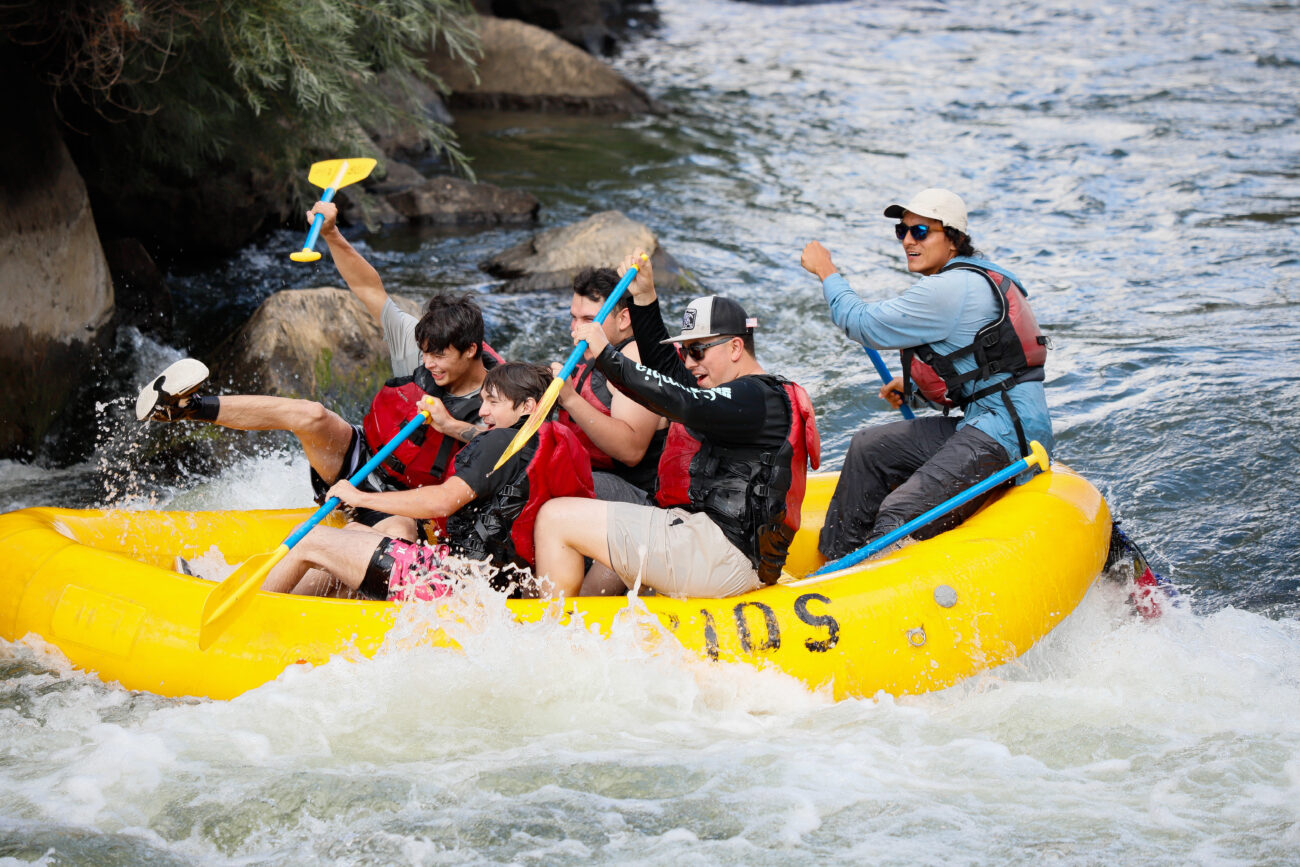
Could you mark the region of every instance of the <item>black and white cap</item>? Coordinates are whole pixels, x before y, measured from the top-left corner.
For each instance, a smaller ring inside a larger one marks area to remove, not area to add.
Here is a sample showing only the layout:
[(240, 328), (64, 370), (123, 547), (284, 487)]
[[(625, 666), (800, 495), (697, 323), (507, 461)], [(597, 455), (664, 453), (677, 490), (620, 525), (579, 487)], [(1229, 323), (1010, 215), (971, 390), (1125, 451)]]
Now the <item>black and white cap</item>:
[(677, 343), (724, 335), (744, 336), (751, 333), (757, 326), (757, 319), (748, 317), (744, 309), (737, 301), (721, 296), (714, 295), (696, 299), (691, 302), (683, 313), (681, 333), (662, 341), (662, 344)]

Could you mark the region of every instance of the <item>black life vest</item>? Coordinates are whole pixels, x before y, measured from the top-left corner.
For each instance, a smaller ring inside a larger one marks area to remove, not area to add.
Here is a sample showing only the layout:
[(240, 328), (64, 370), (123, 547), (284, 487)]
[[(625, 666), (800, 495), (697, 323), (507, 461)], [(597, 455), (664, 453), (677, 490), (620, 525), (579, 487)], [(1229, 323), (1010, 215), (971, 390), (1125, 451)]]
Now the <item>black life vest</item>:
[(773, 386), (789, 416), (768, 411), (767, 425), (783, 424), (786, 417), (790, 419), (783, 443), (775, 452), (756, 448), (717, 446), (679, 423), (672, 423), (659, 466), (659, 488), (655, 499), (661, 507), (679, 507), (707, 513), (734, 545), (747, 556), (765, 585), (778, 582), (793, 536), (800, 526), (808, 463), (816, 470), (820, 464), (820, 442), (811, 401), (800, 385), (765, 373), (757, 377)]
[[(648, 493), (654, 493), (657, 483), (657, 468), (667, 434), (666, 428), (656, 430), (641, 461), (634, 465), (628, 465), (611, 457), (595, 445), (567, 411), (559, 409), (556, 420), (573, 432), (589, 454), (593, 469), (612, 473)], [(571, 385), (588, 402), (606, 416), (611, 415), (613, 395), (606, 377), (596, 369), (594, 358), (582, 362), (570, 380)], [(630, 338), (612, 347), (619, 352), (634, 339)]]
[[(509, 564), (532, 567), (535, 561), (534, 526), (538, 510), (549, 499), (560, 497), (595, 497), (589, 458), (578, 438), (565, 426), (544, 421), (531, 442), (499, 470), (512, 473), (509, 483), (487, 498), (471, 502), (447, 518), (447, 537), (457, 553), (472, 559), (489, 559), (499, 568)], [(514, 427), (518, 429), (528, 417), (524, 416)], [(502, 576), (502, 583), (510, 580), (508, 576)]]
[[(998, 271), (963, 263), (951, 263), (939, 271), (969, 270), (984, 278), (998, 302), (999, 313), (978, 331), (972, 343), (942, 355), (930, 343), (901, 350), (905, 400), (911, 398), (913, 380), (923, 396), (947, 410), (954, 407), (964, 408), (974, 401), (999, 392), (1015, 426), (1022, 454), (1030, 454), (1021, 423), (1007, 392), (1022, 382), (1042, 382), (1045, 377), (1044, 367), (1049, 341), (1042, 333), (1023, 290), (1012, 279)], [(955, 359), (972, 355), (976, 364), (975, 369), (963, 374), (956, 372)], [(966, 387), (976, 381), (989, 379), (1004, 372), (1011, 375), (1002, 381), (978, 390)]]
[[(437, 384), (427, 369), (420, 365), (411, 376), (391, 379), (376, 395), (363, 421), (363, 430), (367, 444), (373, 455), (383, 448), (420, 411), (419, 400), (427, 395), (438, 397), (452, 416), (459, 420), (472, 423), (478, 420), (481, 397), (478, 392), (464, 396), (452, 396)], [(445, 436), (426, 423), (414, 431), (379, 468), (384, 477), (399, 487), (410, 488), (442, 483), (445, 479), (453, 457), (463, 444), (454, 438)]]

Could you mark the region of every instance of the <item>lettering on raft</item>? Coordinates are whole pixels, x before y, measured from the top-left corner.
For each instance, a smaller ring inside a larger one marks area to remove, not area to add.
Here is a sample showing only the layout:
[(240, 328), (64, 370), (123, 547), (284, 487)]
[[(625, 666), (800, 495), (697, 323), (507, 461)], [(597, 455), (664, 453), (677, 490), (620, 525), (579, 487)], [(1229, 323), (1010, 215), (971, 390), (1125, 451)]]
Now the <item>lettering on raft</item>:
[(810, 593), (799, 596), (794, 605), (794, 611), (801, 621), (811, 626), (818, 627), (824, 627), (827, 631), (827, 636), (825, 640), (806, 639), (805, 645), (811, 652), (827, 652), (838, 644), (840, 627), (835, 618), (829, 614), (816, 615), (807, 610), (809, 601), (815, 601), (825, 605), (830, 605), (831, 600), (822, 594)]
[[(735, 604), (732, 611), (741, 650), (746, 654), (779, 650), (781, 646), (781, 630), (780, 619), (772, 607), (762, 602), (746, 601)], [(831, 613), (816, 613), (809, 608), (810, 603), (829, 606), (833, 600), (821, 594), (809, 593), (798, 597), (792, 606), (794, 614), (801, 622), (818, 630), (825, 630), (821, 637), (805, 638), (804, 645), (809, 652), (825, 653), (837, 646), (840, 636), (840, 624)], [(720, 654), (718, 623), (710, 609), (700, 608), (704, 624), (703, 635), (705, 652), (710, 659), (717, 660)], [(764, 634), (761, 642), (756, 644), (754, 630), (758, 620), (748, 609), (752, 609), (761, 615)], [(668, 615), (668, 623), (673, 632), (677, 632), (682, 622), (676, 615)]]
[(776, 650), (780, 648), (780, 629), (776, 614), (769, 606), (760, 602), (744, 602), (736, 605), (733, 611), (742, 650), (746, 653), (754, 652), (749, 625), (745, 616), (745, 609), (750, 606), (762, 612), (765, 624), (767, 636), (764, 642), (758, 649), (762, 650)]

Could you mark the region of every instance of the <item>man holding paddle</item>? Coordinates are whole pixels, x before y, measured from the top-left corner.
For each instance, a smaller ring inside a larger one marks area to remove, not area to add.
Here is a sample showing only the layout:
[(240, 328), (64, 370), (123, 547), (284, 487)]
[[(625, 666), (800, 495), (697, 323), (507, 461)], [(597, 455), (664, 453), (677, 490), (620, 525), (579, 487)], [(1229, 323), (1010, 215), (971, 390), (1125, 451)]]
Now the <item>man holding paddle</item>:
[[(673, 422), (660, 466), (659, 507), (569, 499), (550, 500), (539, 512), (536, 534), (538, 575), (550, 584), (551, 596), (575, 596), (582, 585), (584, 556), (611, 567), (629, 588), (640, 583), (672, 596), (730, 597), (777, 581), (799, 522), (807, 464), (819, 462), (819, 444), (810, 401), (799, 386), (766, 373), (755, 358), (753, 332), (757, 324), (736, 301), (718, 296), (696, 299), (687, 308), (679, 335), (670, 337), (663, 323), (649, 263), (641, 252), (625, 261), (624, 271), (637, 267), (631, 286), (630, 320), (643, 363), (634, 362), (611, 348), (603, 330), (594, 323), (574, 328), (575, 342), (589, 344), (598, 370), (634, 400)], [(681, 344), (686, 360), (678, 356), (672, 344)]]
[[(1043, 385), (1047, 341), (1040, 332), (1018, 278), (972, 249), (964, 200), (948, 190), (935, 188), (920, 191), (907, 205), (891, 204), (883, 216), (898, 220), (894, 228), (910, 271), (922, 278), (899, 297), (871, 303), (859, 299), (837, 269), (825, 247), (815, 240), (805, 246), (800, 264), (820, 279), (833, 322), (867, 348), (903, 350), (903, 376), (886, 384), (880, 394), (897, 409), (911, 396), (913, 381), (923, 396), (943, 409), (945, 414), (896, 422), (859, 431), (852, 439), (820, 536), (819, 549), (828, 560), (835, 560), (889, 533), (1007, 466), (1012, 456), (1029, 457), (1033, 440), (1052, 450), (1053, 438)], [(988, 493), (952, 509), (911, 535), (923, 540), (959, 524), (978, 509)], [(962, 408), (963, 416), (948, 416), (951, 408)]]
[[(419, 412), (426, 397), (431, 423), (405, 441), (362, 484), (375, 491), (406, 489), (443, 482), (457, 450), (474, 436), (481, 402), (479, 392), (487, 372), (480, 351), (483, 344), (482, 312), (468, 296), (438, 295), (431, 299), (414, 331), (422, 349), (422, 363), (404, 378), (390, 380), (373, 399), (362, 425), (354, 425), (316, 401), (260, 395), (202, 395), (197, 393), (209, 375), (206, 366), (193, 358), (176, 362), (142, 389), (135, 408), (140, 421), (203, 421), (238, 430), (286, 430), (296, 435), (308, 458), (313, 488), (321, 501), (332, 483), (352, 476)], [(419, 529), (413, 520), (363, 508), (351, 514), (356, 521), (402, 539), (416, 539)]]
[[(600, 500), (648, 504), (657, 487), (657, 469), (668, 426), (667, 421), (621, 392), (610, 388), (605, 376), (596, 368), (593, 350), (589, 349), (560, 392), (558, 421), (574, 431), (591, 456), (596, 494)], [(619, 274), (612, 268), (585, 268), (574, 279), (570, 310), (570, 334), (593, 323), (599, 310), (619, 281)], [(641, 361), (632, 329), (627, 295), (620, 297), (601, 327), (610, 346), (633, 361)], [(562, 365), (553, 362), (552, 373), (558, 373)]]
[(496, 470), (492, 469), (517, 432), (535, 410), (550, 381), (544, 369), (527, 363), (504, 363), (493, 368), (484, 379), (481, 415), (487, 429), (458, 453), (453, 473), (445, 482), (405, 491), (367, 492), (340, 480), (327, 493), (350, 506), (422, 520), (445, 519), (447, 546), (405, 542), (377, 533), (316, 526), (272, 569), (262, 589), (313, 595), (329, 595), (336, 581), (370, 599), (426, 599), (445, 595), (446, 559), (449, 553), (468, 560), (486, 560), (499, 570), (491, 579), (492, 588), (520, 595), (535, 595), (531, 576), (522, 570), (534, 564), (533, 522), (539, 508), (552, 497), (592, 497), (590, 462), (573, 432), (550, 421), (542, 424), (535, 437)]

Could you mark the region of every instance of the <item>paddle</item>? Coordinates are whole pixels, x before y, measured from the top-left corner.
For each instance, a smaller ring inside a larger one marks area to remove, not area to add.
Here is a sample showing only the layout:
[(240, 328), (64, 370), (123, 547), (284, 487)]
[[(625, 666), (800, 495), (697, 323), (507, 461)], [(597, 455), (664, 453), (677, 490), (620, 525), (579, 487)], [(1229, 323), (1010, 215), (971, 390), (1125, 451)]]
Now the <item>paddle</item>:
[[(511, 457), (518, 452), (537, 431), (551, 410), (564, 384), (582, 357), (588, 345), (587, 341), (582, 340), (574, 347), (565, 364), (548, 387), (528, 421), (517, 433), (494, 466), (492, 471), (498, 469)], [(619, 300), (638, 272), (638, 266), (633, 263), (606, 299), (593, 321), (597, 325), (602, 324)], [(648, 257), (642, 253), (641, 261), (648, 261)]]
[[(198, 643), (200, 650), (205, 650), (224, 629), (223, 619), (243, 599), (259, 588), (269, 572), (307, 533), (340, 504), (339, 498), (330, 497), (308, 520), (294, 530), (274, 552), (254, 556), (246, 561), (209, 593), (204, 603), (200, 619)], [(385, 460), (417, 429), (431, 418), (428, 410), (420, 410), (397, 434), (348, 480), (354, 486), (358, 485)]]
[(1165, 602), (1178, 595), (1171, 582), (1152, 568), (1139, 548), (1121, 528), (1119, 521), (1114, 521), (1107, 560), (1103, 569), (1108, 571), (1122, 560), (1127, 561), (1131, 569), (1135, 588), (1130, 598), (1134, 607), (1144, 619), (1155, 619), (1162, 615)]
[[(363, 179), (368, 176), (376, 164), (376, 160), (371, 158), (349, 158), (316, 162), (310, 167), (309, 182), (324, 189), (320, 202), (330, 202), (338, 189)], [(323, 215), (317, 213), (307, 235), (303, 248), (290, 254), (291, 259), (298, 262), (312, 262), (320, 259), (322, 255), (313, 249), (323, 224)]]
[(1049, 468), (1050, 460), (1045, 450), (1039, 442), (1035, 440), (1030, 442), (1031, 454), (967, 489), (890, 532), (847, 555), (824, 565), (806, 577), (812, 577), (851, 567), (872, 556), (959, 506), (1036, 466), (1044, 472)]
[[(878, 352), (872, 348), (864, 345), (864, 349), (874, 366), (883, 383), (887, 385), (891, 382), (893, 378), (888, 369), (885, 363)], [(913, 420), (915, 416), (912, 410), (908, 407), (906, 403), (900, 403), (899, 410), (906, 420)]]

